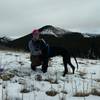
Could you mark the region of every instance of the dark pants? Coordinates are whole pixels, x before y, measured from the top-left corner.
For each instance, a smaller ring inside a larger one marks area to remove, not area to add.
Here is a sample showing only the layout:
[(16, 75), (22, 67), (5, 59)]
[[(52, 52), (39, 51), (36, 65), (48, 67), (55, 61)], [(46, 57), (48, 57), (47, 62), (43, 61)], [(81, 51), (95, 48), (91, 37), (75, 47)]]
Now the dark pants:
[(43, 65), (42, 66), (42, 70), (43, 72), (47, 72), (48, 64), (49, 57), (48, 56), (48, 47), (44, 48), (42, 50), (42, 55), (36, 56), (32, 55), (30, 56), (31, 64), (31, 69), (35, 71), (37, 66)]
[(41, 55), (38, 56), (30, 55), (31, 65), (31, 69), (35, 71), (36, 70), (36, 66), (37, 66), (41, 65), (41, 61), (42, 59)]

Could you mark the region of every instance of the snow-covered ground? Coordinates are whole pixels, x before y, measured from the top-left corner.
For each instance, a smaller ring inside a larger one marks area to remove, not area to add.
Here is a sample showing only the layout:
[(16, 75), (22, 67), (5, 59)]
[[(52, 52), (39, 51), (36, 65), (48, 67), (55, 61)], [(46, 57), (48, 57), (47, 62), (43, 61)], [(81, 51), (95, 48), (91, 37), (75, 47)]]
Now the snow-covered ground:
[[(69, 73), (64, 77), (62, 76), (64, 69), (61, 57), (56, 57), (51, 59), (49, 63), (48, 73), (42, 73), (41, 70), (41, 66), (37, 67), (37, 69), (35, 72), (30, 69), (30, 57), (29, 53), (21, 52), (1, 51), (0, 52), (0, 100), (100, 100), (100, 61), (98, 60), (93, 60), (77, 58), (79, 65), (79, 69), (77, 70), (76, 68), (75, 74), (71, 74), (71, 70), (72, 71), (68, 65)], [(72, 57), (72, 63), (76, 66), (74, 59)]]

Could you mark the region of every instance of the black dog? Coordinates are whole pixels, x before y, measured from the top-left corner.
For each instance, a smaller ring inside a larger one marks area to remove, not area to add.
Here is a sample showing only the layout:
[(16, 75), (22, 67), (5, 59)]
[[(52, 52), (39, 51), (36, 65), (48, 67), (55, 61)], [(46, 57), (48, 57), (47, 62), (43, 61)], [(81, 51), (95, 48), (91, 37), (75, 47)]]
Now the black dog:
[[(47, 72), (48, 64), (50, 58), (53, 57), (58, 56), (62, 56), (63, 58), (64, 70), (65, 68), (63, 76), (66, 76), (64, 75), (68, 73), (68, 71), (67, 65), (68, 63), (71, 67), (74, 75), (75, 68), (73, 64), (71, 62), (71, 54), (68, 52), (69, 51), (64, 48), (59, 46), (60, 47), (54, 46), (50, 46), (46, 44), (43, 40), (39, 40), (38, 42), (37, 40), (37, 44), (42, 51), (42, 63), (43, 61), (42, 66), (42, 70), (44, 73)], [(78, 68), (78, 64), (76, 58), (72, 55), (74, 58), (77, 65), (77, 69)]]

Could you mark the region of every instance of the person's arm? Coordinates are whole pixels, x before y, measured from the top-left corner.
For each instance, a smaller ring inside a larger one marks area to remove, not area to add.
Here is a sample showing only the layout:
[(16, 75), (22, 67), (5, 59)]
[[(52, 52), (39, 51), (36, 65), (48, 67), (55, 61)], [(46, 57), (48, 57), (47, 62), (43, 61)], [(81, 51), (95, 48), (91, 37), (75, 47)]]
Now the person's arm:
[(38, 50), (36, 51), (35, 47), (32, 42), (32, 41), (33, 40), (29, 41), (29, 46), (28, 44), (29, 48), (29, 49), (32, 55), (40, 55), (41, 54), (41, 50)]
[(44, 39), (42, 39), (40, 40), (41, 48), (42, 49), (49, 47), (48, 46), (48, 45)]

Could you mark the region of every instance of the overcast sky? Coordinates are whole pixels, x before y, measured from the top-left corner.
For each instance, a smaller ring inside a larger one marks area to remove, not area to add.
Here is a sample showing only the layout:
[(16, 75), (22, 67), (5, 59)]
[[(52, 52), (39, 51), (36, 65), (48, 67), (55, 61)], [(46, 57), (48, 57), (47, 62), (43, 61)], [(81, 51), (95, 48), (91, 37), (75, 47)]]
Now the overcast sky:
[(92, 33), (92, 32), (96, 33), (100, 33), (100, 0), (0, 0), (0, 34), (4, 34), (14, 36), (14, 35), (18, 35), (20, 36), (25, 35), (29, 33), (35, 28), (39, 28), (45, 25), (49, 25), (48, 24), (63, 28), (67, 30), (80, 31), (84, 32), (88, 32)]

